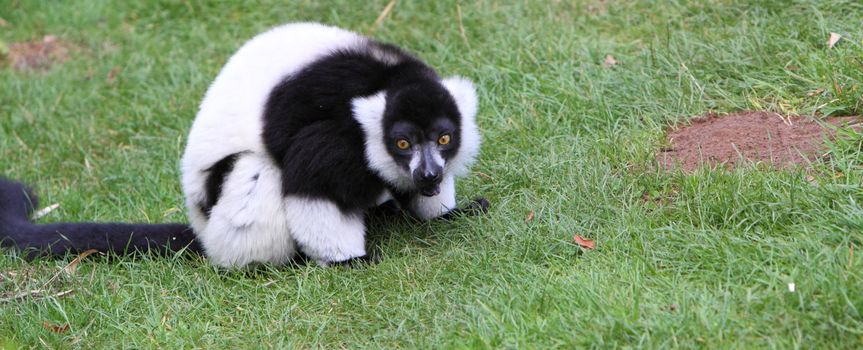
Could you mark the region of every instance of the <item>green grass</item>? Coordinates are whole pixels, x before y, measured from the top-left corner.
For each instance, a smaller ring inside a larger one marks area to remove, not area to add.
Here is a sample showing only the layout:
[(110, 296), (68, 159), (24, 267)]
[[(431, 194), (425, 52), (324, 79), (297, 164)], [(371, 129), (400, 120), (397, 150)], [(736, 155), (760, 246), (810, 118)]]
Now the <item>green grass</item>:
[[(411, 49), (445, 75), (460, 74), (476, 80), (481, 98), (480, 123), (485, 143), (474, 174), (459, 183), (460, 200), (485, 195), (494, 206), (488, 215), (446, 223), (385, 222), (372, 225), (370, 245), (383, 256), (381, 263), (357, 269), (294, 267), (222, 272), (196, 257), (122, 259), (86, 258), (74, 276), (53, 278), (72, 258), (26, 262), (11, 251), (0, 256), (0, 290), (4, 295), (41, 288), (75, 291), (67, 297), (27, 299), (0, 305), (0, 345), (36, 347), (225, 348), (287, 347), (354, 348), (562, 348), (583, 347), (856, 348), (863, 342), (863, 138), (855, 131), (830, 146), (831, 158), (808, 172), (750, 167), (729, 172), (706, 170), (691, 174), (654, 172), (653, 151), (663, 143), (662, 128), (704, 113), (759, 109), (795, 114), (842, 115), (863, 113), (863, 6), (857, 1), (418, 1), (401, 0), (373, 36)], [(9, 44), (53, 34), (75, 45), (71, 60), (46, 73), (0, 71), (0, 173), (36, 185), (43, 204), (60, 203), (62, 207), (41, 221), (184, 221), (177, 163), (200, 98), (229, 55), (250, 36), (271, 26), (294, 20), (321, 21), (366, 33), (388, 1), (270, 1), (257, 3), (206, 1), (0, 1), (1, 39)], [(571, 241), (574, 233), (597, 241), (597, 250), (583, 251)], [(845, 38), (832, 50), (825, 46), (830, 31)], [(608, 70), (600, 64), (608, 53), (622, 63)], [(59, 334), (42, 327), (44, 322), (71, 327)], [(528, 211), (536, 210), (535, 220), (525, 223)], [(115, 81), (106, 78), (116, 68)]]

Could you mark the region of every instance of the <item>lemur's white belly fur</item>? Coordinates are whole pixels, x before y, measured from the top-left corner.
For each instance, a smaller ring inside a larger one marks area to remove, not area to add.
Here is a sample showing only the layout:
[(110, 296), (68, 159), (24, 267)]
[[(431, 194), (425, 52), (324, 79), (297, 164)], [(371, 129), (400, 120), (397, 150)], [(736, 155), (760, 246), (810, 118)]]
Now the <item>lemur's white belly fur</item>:
[[(190, 223), (215, 264), (223, 266), (240, 266), (252, 262), (283, 263), (295, 253), (294, 243), (288, 232), (286, 220), (290, 219), (288, 208), (309, 203), (290, 204), (291, 198), (281, 198), (279, 168), (272, 162), (265, 149), (261, 138), (264, 108), (271, 90), (287, 76), (320, 57), (336, 50), (362, 44), (365, 39), (351, 32), (314, 23), (298, 23), (278, 27), (258, 35), (247, 43), (231, 57), (208, 90), (189, 134), (188, 143), (181, 162), (182, 182)], [(199, 207), (206, 194), (205, 186), (208, 169), (221, 159), (237, 152), (243, 152), (222, 187), (222, 197), (207, 218)]]

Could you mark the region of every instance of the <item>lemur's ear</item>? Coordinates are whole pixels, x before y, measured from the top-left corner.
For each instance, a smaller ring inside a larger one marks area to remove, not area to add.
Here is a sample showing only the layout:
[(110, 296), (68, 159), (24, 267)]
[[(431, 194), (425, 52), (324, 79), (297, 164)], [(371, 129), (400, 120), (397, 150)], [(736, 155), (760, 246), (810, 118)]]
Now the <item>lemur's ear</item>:
[(462, 118), (473, 120), (476, 116), (478, 104), (476, 90), (473, 83), (469, 80), (458, 76), (454, 76), (442, 80), (443, 86), (447, 89), (454, 99), (457, 105)]
[(352, 101), (352, 108), (354, 117), (361, 125), (365, 129), (367, 134), (372, 132), (376, 137), (378, 133), (382, 136), (381, 123), (386, 105), (386, 96), (385, 92), (381, 92), (370, 96), (357, 98)]

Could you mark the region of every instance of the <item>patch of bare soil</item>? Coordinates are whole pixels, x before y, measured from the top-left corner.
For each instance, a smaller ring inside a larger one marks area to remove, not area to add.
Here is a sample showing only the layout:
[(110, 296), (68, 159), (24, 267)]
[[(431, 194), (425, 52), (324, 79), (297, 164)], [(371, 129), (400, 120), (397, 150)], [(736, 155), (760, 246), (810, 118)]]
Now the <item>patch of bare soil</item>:
[(729, 168), (748, 163), (764, 163), (777, 168), (787, 168), (797, 166), (806, 166), (808, 162), (821, 156), (825, 150), (825, 136), (832, 137), (835, 131), (826, 124), (835, 126), (860, 125), (863, 119), (859, 117), (836, 117), (818, 120), (806, 116), (786, 117), (770, 112), (751, 111), (722, 116), (711, 114), (693, 120), (689, 126), (672, 128), (667, 135), (668, 147), (662, 149), (655, 155), (660, 167), (666, 170), (681, 168), (685, 171), (691, 172), (704, 165), (712, 167), (719, 165)]
[(53, 65), (63, 63), (69, 58), (70, 45), (60, 40), (56, 36), (48, 35), (40, 40), (36, 40), (25, 42), (14, 43), (10, 45), (8, 53), (4, 59), (11, 68), (18, 71), (32, 70), (33, 71), (48, 71)]

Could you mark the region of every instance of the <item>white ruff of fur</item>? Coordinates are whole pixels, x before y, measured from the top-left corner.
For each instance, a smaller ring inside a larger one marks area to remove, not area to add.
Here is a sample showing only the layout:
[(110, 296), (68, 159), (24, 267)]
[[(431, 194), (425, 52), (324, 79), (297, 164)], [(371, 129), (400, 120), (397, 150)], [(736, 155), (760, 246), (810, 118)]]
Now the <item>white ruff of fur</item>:
[(464, 78), (455, 76), (441, 80), (443, 85), (448, 90), (454, 99), (461, 115), (461, 133), (460, 146), (457, 154), (447, 162), (446, 166), (445, 173), (460, 176), (468, 175), (469, 169), (478, 153), (481, 141), (479, 131), (475, 120), (478, 106), (478, 101), (475, 88), (472, 82)]
[[(397, 188), (404, 190), (413, 190), (415, 186), (409, 173), (396, 164), (384, 146), (383, 122), (382, 122), (386, 104), (386, 93), (382, 91), (374, 95), (354, 99), (352, 102), (354, 117), (363, 128), (366, 138), (365, 142), (366, 146), (365, 153), (370, 166), (382, 178)], [(459, 77), (451, 77), (441, 81), (442, 85), (447, 89), (455, 101), (460, 114), (461, 144), (455, 157), (446, 162), (445, 173), (460, 176), (468, 175), (469, 168), (478, 153), (481, 141), (477, 125), (475, 120), (478, 102), (474, 85), (469, 80)]]
[(384, 143), (383, 118), (386, 102), (386, 92), (382, 91), (374, 95), (366, 97), (356, 98), (352, 101), (353, 111), (353, 116), (362, 127), (365, 135), (365, 155), (371, 169), (375, 171), (382, 179), (399, 189), (407, 191), (414, 189), (414, 184), (409, 173), (399, 166), (387, 151)]

